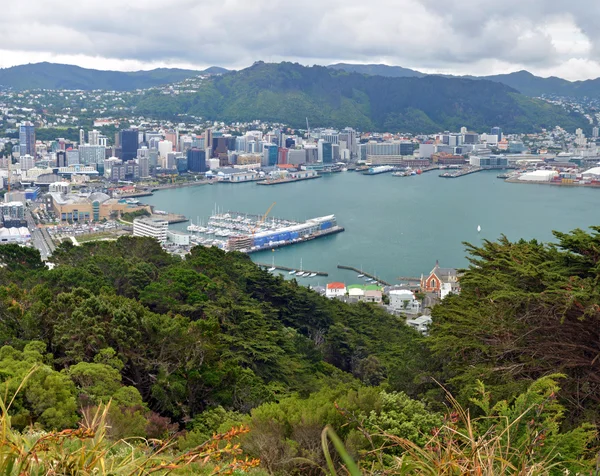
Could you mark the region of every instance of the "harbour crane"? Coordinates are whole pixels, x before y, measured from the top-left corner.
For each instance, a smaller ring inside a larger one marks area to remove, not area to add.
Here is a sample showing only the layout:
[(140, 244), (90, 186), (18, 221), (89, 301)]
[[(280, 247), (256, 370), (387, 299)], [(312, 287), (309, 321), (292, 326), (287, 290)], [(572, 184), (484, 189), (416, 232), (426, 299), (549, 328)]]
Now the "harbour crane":
[(275, 206), (276, 202), (273, 202), (262, 217), (260, 218), (252, 229), (252, 237), (254, 237), (255, 233), (264, 222), (274, 206)]

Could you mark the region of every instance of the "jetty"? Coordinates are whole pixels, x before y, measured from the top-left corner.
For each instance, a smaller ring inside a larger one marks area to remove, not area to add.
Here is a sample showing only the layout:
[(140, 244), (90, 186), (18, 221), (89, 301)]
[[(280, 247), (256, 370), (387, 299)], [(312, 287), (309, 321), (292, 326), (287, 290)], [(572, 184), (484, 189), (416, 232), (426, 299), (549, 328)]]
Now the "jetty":
[(269, 269), (273, 267), (279, 270), (288, 272), (293, 271), (314, 274), (317, 276), (328, 276), (328, 272), (317, 271), (313, 271), (305, 269), (299, 270), (301, 269), (294, 268), (278, 265), (271, 265), (263, 263), (258, 263), (257, 261), (257, 265), (264, 268)]
[(159, 214), (155, 213), (151, 215), (151, 218), (165, 220), (170, 224), (172, 224), (188, 222), (190, 220), (184, 215), (171, 213), (163, 214)]
[(411, 283), (416, 282), (416, 283), (420, 283), (421, 279), (422, 278), (416, 277), (400, 276), (396, 278), (396, 279), (401, 282)]
[(457, 171), (447, 172), (443, 173), (439, 175), (439, 177), (446, 178), (456, 178), (467, 175), (482, 171), (480, 170), (484, 170), (480, 167), (467, 167), (469, 168), (464, 168), (456, 170)]
[(391, 286), (391, 284), (385, 281), (384, 280), (373, 275), (351, 266), (346, 266), (337, 264), (337, 268), (340, 269), (347, 270), (356, 272), (357, 274), (361, 274), (382, 284), (386, 286)]
[(311, 176), (291, 178), (270, 179), (262, 180), (255, 183), (258, 185), (276, 185), (295, 182), (314, 179), (321, 178), (320, 174)]

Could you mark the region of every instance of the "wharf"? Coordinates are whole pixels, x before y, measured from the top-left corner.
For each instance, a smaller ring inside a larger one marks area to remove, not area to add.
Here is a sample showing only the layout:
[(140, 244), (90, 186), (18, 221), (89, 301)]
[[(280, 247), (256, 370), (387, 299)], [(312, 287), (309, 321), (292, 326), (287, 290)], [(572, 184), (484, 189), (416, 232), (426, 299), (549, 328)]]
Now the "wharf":
[(421, 279), (418, 277), (414, 277), (400, 276), (396, 278), (396, 279), (401, 282), (412, 283), (417, 282), (415, 283), (420, 283)]
[(315, 234), (304, 237), (295, 241), (290, 241), (282, 243), (275, 243), (271, 245), (265, 245), (257, 249), (251, 249), (244, 252), (247, 254), (268, 250), (270, 249), (274, 249), (306, 242), (311, 241), (318, 238), (343, 232), (346, 230), (342, 227), (336, 226), (325, 230), (323, 230)]
[(284, 266), (276, 265), (270, 265), (263, 263), (258, 263), (258, 262), (254, 264), (256, 264), (259, 266), (269, 269), (274, 266), (277, 270), (287, 271), (288, 272), (293, 271), (307, 273), (314, 274), (317, 276), (328, 276), (328, 273), (326, 272), (317, 271), (313, 271), (305, 269), (302, 270), (294, 268)]
[(362, 274), (366, 277), (370, 278), (386, 286), (391, 286), (391, 284), (375, 276), (354, 267), (341, 265), (337, 265), (337, 268), (340, 269), (348, 270), (356, 272), (358, 274)]
[(289, 178), (269, 180), (269, 179), (256, 182), (257, 185), (276, 185), (301, 181), (306, 180), (321, 178), (319, 174), (314, 176), (294, 178)]
[(123, 194), (118, 197), (120, 198), (135, 198), (142, 197), (153, 196), (153, 193), (150, 191), (145, 191), (143, 192), (139, 192), (127, 194)]
[(166, 220), (170, 224), (182, 223), (190, 221), (189, 220), (185, 215), (170, 213), (166, 214), (152, 214), (150, 218)]
[(484, 169), (478, 167), (472, 167), (464, 169), (459, 169), (453, 172), (446, 172), (442, 174), (439, 175), (440, 177), (445, 178), (456, 178), (474, 173), (479, 172)]
[(428, 171), (438, 170), (439, 168), (439, 166), (438, 165), (434, 165), (432, 166), (431, 166), (420, 169), (421, 171), (421, 173), (430, 172)]

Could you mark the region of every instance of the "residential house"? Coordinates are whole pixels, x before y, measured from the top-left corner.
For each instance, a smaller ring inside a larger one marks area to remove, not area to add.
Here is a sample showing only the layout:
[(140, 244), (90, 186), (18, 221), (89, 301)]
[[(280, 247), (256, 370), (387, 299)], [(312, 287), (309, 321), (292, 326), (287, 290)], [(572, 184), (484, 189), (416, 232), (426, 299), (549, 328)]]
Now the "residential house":
[(406, 324), (413, 328), (421, 333), (427, 335), (429, 326), (432, 322), (431, 316), (426, 315), (422, 315), (414, 319), (410, 319), (406, 321)]
[(338, 282), (327, 283), (326, 292), (326, 297), (331, 299), (332, 298), (340, 298), (346, 296), (346, 287), (344, 283)]
[(395, 289), (388, 292), (390, 300), (389, 307), (394, 311), (410, 314), (419, 314), (421, 311), (421, 303), (416, 298), (413, 292), (407, 289)]

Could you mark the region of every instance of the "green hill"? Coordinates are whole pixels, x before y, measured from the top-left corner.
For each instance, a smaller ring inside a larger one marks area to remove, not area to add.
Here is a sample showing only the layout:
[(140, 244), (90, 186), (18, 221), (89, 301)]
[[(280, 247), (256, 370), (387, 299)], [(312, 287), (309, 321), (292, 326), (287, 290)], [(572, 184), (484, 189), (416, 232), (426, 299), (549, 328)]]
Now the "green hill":
[[(88, 69), (70, 65), (43, 62), (0, 69), (0, 86), (13, 88), (18, 90), (41, 89), (66, 89), (93, 90), (97, 89), (114, 90), (129, 90), (142, 89), (180, 81), (184, 79), (198, 75), (201, 71), (167, 68), (161, 68), (148, 71), (125, 72)], [(205, 74), (220, 74), (227, 70), (220, 68), (209, 68)]]
[(226, 121), (248, 121), (256, 119), (286, 123), (294, 127), (304, 127), (307, 117), (311, 125), (341, 127), (350, 126), (363, 130), (397, 130), (416, 133), (458, 129), (463, 126), (476, 130), (485, 130), (498, 124), (507, 132), (531, 132), (559, 125), (569, 130), (588, 127), (588, 123), (581, 115), (568, 113), (559, 107), (526, 97), (509, 87), (495, 82), (433, 76), (419, 78), (371, 76), (334, 70), (319, 66), (307, 67), (291, 63), (269, 64), (259, 62), (246, 69), (222, 75), (205, 82), (197, 93), (173, 97), (150, 92), (137, 103), (137, 112), (160, 117), (174, 117), (178, 114), (187, 114)]

